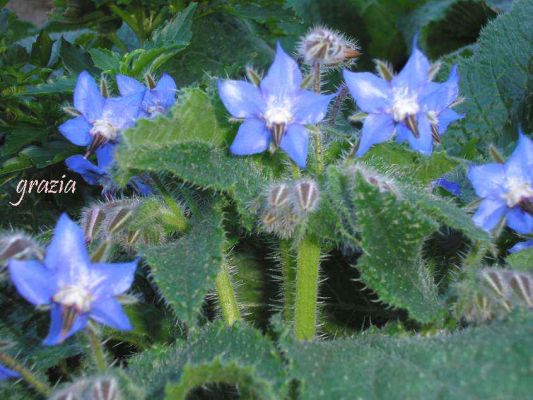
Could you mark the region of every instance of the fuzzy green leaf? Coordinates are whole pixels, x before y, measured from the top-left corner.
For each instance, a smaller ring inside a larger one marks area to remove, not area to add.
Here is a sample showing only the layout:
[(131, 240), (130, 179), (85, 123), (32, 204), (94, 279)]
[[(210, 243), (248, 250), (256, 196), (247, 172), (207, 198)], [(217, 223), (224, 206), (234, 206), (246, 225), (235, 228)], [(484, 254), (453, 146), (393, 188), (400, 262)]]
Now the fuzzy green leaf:
[(196, 322), (206, 295), (214, 286), (214, 279), (219, 271), (223, 258), (223, 250), (225, 237), (222, 225), (222, 213), (220, 203), (205, 207), (202, 215), (197, 215), (191, 222), (192, 227), (186, 235), (175, 242), (148, 248), (143, 252), (145, 259), (150, 266), (152, 276), (165, 301), (171, 306), (179, 319), (191, 326)]
[(517, 270), (528, 271), (533, 271), (533, 248), (530, 248), (511, 254), (507, 256), (506, 261), (510, 268)]
[(453, 335), (444, 335), (430, 338), (416, 337), (397, 338), (375, 335), (315, 343), (293, 343), (288, 346), (287, 353), (293, 367), (294, 377), (302, 381), (302, 400), (327, 399), (422, 399), (427, 400), (440, 399), (481, 399), (485, 398), (512, 399), (529, 398), (531, 393), (531, 362), (533, 351), (532, 319), (518, 319), (508, 323), (495, 323), (489, 326), (468, 329)]
[(107, 49), (94, 48), (89, 50), (89, 53), (95, 66), (104, 72), (112, 73), (116, 73), (118, 71), (120, 63), (120, 57), (118, 53), (112, 51)]

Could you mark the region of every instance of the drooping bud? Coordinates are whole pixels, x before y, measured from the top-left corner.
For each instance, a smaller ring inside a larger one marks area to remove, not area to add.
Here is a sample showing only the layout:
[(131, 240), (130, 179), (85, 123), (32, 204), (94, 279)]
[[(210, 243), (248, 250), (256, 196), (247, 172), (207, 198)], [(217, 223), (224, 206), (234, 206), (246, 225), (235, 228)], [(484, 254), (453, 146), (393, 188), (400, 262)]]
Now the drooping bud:
[(80, 224), (84, 232), (86, 242), (90, 242), (94, 240), (98, 235), (98, 233), (105, 218), (104, 205), (97, 203), (83, 209)]
[(296, 213), (300, 215), (304, 215), (315, 210), (317, 208), (319, 200), (319, 189), (317, 184), (314, 180), (308, 179), (303, 179), (296, 182), (294, 186), (293, 193), (291, 200), (292, 205)]
[(378, 75), (383, 79), (387, 81), (391, 81), (393, 79), (394, 75), (393, 69), (390, 63), (377, 59), (374, 60), (374, 61)]
[(252, 67), (247, 65), (246, 70), (246, 74), (248, 79), (253, 85), (258, 86), (259, 86), (262, 79), (261, 75)]
[(39, 245), (31, 236), (18, 232), (12, 232), (8, 233), (0, 234), (0, 267), (6, 265), (9, 259), (13, 258), (18, 259), (42, 258), (44, 253), (43, 249)]
[(267, 198), (269, 205), (273, 208), (280, 208), (288, 204), (290, 193), (289, 186), (284, 183), (280, 184), (276, 184), (270, 187), (268, 191)]
[(333, 67), (348, 63), (361, 55), (358, 47), (353, 41), (349, 40), (343, 35), (335, 31), (322, 27), (318, 27), (309, 31), (301, 40), (298, 47), (298, 52), (306, 64), (311, 65), (320, 64), (318, 65)]

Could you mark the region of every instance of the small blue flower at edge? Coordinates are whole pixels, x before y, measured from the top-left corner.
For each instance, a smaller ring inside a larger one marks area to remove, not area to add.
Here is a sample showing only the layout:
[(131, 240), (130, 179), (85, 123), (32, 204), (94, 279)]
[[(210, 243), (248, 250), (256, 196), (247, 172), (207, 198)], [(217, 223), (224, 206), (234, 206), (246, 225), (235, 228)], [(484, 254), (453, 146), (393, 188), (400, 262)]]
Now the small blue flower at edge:
[(19, 373), (1, 365), (0, 366), (0, 381), (6, 380), (12, 378), (16, 378), (20, 377), (20, 374)]
[(89, 146), (97, 136), (107, 141), (116, 141), (123, 130), (132, 126), (139, 115), (143, 93), (134, 93), (128, 96), (116, 98), (103, 98), (95, 81), (88, 72), (82, 71), (78, 77), (74, 93), (74, 107), (81, 115), (68, 120), (59, 126), (59, 131), (72, 143), (79, 146)]
[(515, 253), (526, 250), (526, 249), (533, 248), (533, 240), (527, 240), (529, 241), (520, 242), (516, 244), (512, 247), (509, 249), (509, 253)]
[(492, 230), (502, 219), (506, 218), (507, 226), (521, 234), (533, 233), (533, 141), (520, 132), (518, 144), (511, 156), (504, 164), (493, 163), (477, 166), (473, 166), (469, 169), (468, 176), (477, 194), (482, 200), (479, 208), (473, 217), (473, 221), (479, 226), (488, 231)]
[(53, 345), (60, 343), (87, 325), (89, 319), (119, 330), (131, 330), (131, 325), (119, 302), (116, 297), (129, 289), (133, 282), (137, 261), (126, 263), (91, 263), (85, 244), (83, 230), (63, 213), (56, 226), (53, 239), (47, 249), (44, 264), (36, 260), (9, 260), (8, 267), (11, 279), (19, 293), (28, 301), (37, 306), (51, 305), (51, 323), (48, 335), (42, 344)]
[(438, 83), (429, 81), (430, 64), (428, 60), (416, 46), (416, 36), (413, 45), (413, 51), (407, 63), (400, 73), (388, 81), (368, 72), (356, 73), (346, 70), (342, 71), (347, 86), (358, 107), (368, 115), (363, 122), (362, 135), (356, 156), (363, 156), (373, 145), (387, 141), (395, 135), (398, 142), (407, 141), (413, 149), (425, 155), (431, 155), (433, 148), (433, 143), (436, 136), (441, 137), (445, 132), (449, 124), (463, 117), (450, 108), (457, 99), (459, 90), (457, 68), (453, 67), (447, 81), (443, 83)]
[(456, 196), (460, 196), (461, 194), (461, 186), (457, 183), (449, 180), (443, 177), (437, 179), (432, 182), (432, 186), (434, 187), (438, 186), (441, 187), (450, 193)]
[(325, 116), (329, 104), (334, 95), (324, 95), (301, 89), (302, 75), (296, 62), (286, 54), (278, 42), (275, 59), (267, 74), (258, 87), (245, 81), (229, 80), (219, 81), (218, 85), (220, 98), (231, 115), (236, 118), (244, 119), (230, 148), (230, 152), (236, 155), (249, 155), (263, 152), (268, 149), (271, 143), (285, 151), (294, 162), (301, 168), (305, 168), (308, 151), (308, 132), (304, 125), (319, 123)]
[(148, 88), (133, 78), (123, 75), (116, 75), (117, 83), (121, 96), (129, 96), (138, 93), (142, 93), (141, 110), (139, 118), (153, 118), (168, 111), (176, 100), (177, 87), (175, 81), (166, 73), (161, 76), (161, 78), (153, 89)]
[[(97, 165), (95, 165), (82, 155), (75, 155), (66, 159), (65, 162), (68, 168), (73, 171), (80, 174), (87, 183), (91, 185), (98, 185), (103, 186), (103, 192), (112, 192), (117, 190), (117, 186), (113, 181), (109, 171), (113, 161), (113, 156), (116, 144), (106, 143), (96, 149)], [(151, 187), (145, 183), (140, 177), (133, 177), (128, 184), (136, 190), (136, 192), (142, 196), (146, 196), (152, 193)]]

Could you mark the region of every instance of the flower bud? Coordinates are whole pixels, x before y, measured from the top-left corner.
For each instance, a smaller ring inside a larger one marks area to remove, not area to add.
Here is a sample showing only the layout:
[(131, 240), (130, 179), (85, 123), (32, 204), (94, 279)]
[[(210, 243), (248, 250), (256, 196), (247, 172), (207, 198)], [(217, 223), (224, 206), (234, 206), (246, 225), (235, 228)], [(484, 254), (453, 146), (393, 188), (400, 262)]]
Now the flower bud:
[(351, 61), (360, 56), (359, 49), (355, 43), (349, 40), (343, 35), (335, 31), (322, 27), (318, 27), (313, 29), (300, 41), (298, 50), (299, 54), (303, 59), (306, 64), (311, 65), (317, 64), (325, 66), (337, 66)]
[(21, 259), (42, 258), (43, 252), (42, 248), (39, 245), (31, 236), (18, 232), (12, 232), (0, 235), (0, 266), (4, 265), (12, 258)]
[(307, 179), (303, 179), (296, 182), (294, 186), (292, 200), (292, 205), (296, 213), (301, 216), (315, 210), (317, 207), (319, 199), (319, 189), (317, 183), (313, 180)]
[(83, 209), (80, 224), (84, 232), (86, 242), (92, 242), (98, 235), (98, 233), (105, 218), (105, 213), (102, 204), (94, 204), (91, 206)]
[(270, 187), (268, 191), (267, 198), (270, 207), (279, 208), (284, 206), (288, 204), (290, 192), (288, 185), (284, 183), (276, 184)]

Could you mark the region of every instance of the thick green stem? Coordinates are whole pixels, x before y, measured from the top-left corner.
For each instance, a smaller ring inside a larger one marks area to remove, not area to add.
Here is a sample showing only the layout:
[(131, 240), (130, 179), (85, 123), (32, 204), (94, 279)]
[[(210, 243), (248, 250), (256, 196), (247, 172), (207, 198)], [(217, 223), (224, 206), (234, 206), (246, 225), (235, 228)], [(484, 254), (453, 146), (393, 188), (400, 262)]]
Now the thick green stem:
[(235, 294), (229, 274), (227, 265), (223, 263), (215, 281), (216, 285), (219, 302), (224, 320), (228, 326), (232, 326), (237, 321), (241, 319), (240, 311), (237, 302)]
[(283, 306), (282, 316), (285, 321), (292, 321), (294, 318), (295, 296), (296, 269), (295, 260), (291, 253), (291, 249), (290, 240), (282, 239), (279, 243), (279, 252), (282, 277), (282, 284)]
[[(314, 134), (315, 148), (315, 153), (317, 164), (317, 172), (320, 173), (323, 168), (323, 160), (321, 136), (320, 128), (317, 126), (317, 130)], [(316, 62), (312, 65), (313, 71), (313, 88), (316, 93), (321, 93), (321, 67), (320, 63)]]
[(316, 328), (317, 304), (320, 255), (320, 245), (310, 238), (303, 238), (298, 246), (297, 253), (296, 293), (295, 306), (295, 335), (298, 340), (310, 340), (314, 339)]
[(87, 334), (90, 343), (91, 351), (91, 355), (94, 361), (96, 367), (99, 372), (105, 372), (107, 369), (107, 365), (103, 348), (100, 339), (94, 329), (89, 325), (85, 330)]
[(0, 363), (4, 365), (10, 369), (15, 371), (19, 373), (24, 380), (30, 385), (39, 393), (46, 397), (48, 397), (51, 393), (51, 388), (47, 384), (43, 382), (39, 379), (29, 370), (17, 362), (15, 359), (4, 353), (0, 352)]

